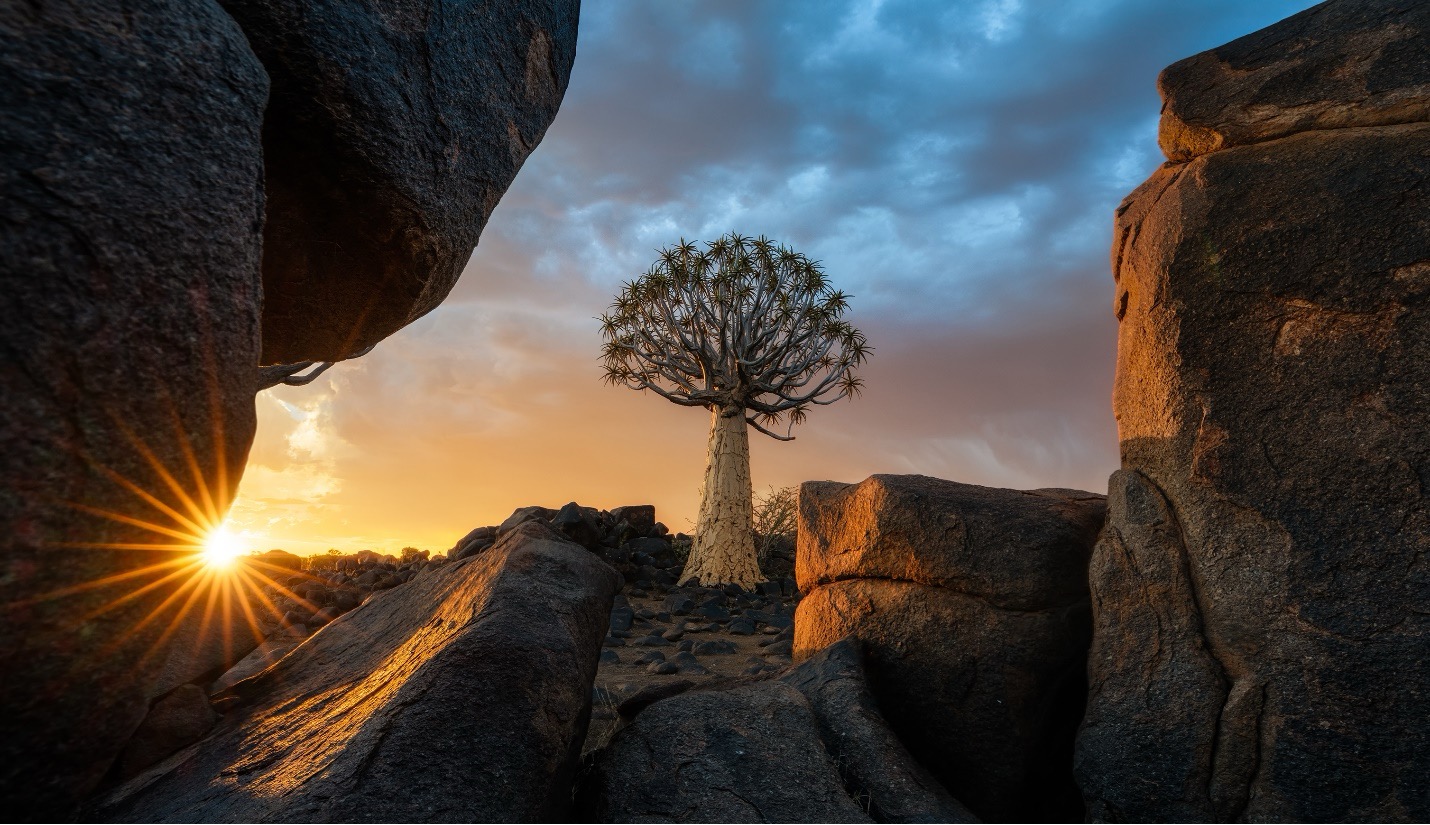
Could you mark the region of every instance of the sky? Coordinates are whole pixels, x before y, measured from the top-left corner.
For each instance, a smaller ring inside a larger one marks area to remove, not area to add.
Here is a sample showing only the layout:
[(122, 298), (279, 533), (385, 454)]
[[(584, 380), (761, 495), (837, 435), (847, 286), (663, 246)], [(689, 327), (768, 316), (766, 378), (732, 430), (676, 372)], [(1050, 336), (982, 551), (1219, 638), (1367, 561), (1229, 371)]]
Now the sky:
[(446, 549), (473, 527), (498, 523), (519, 506), (652, 504), (673, 532), (693, 529), (710, 414), (600, 382), (598, 317), (626, 281), (642, 275), (665, 245), (734, 233), (769, 236), (821, 262), (833, 285), (853, 295), (848, 317), (874, 345), (862, 398), (816, 409), (788, 444), (751, 432), (755, 491), (820, 479), (856, 482), (874, 473), (917, 473), (1002, 488), (1070, 487), (1102, 492), (1119, 459), (1110, 402), (1116, 339), (1108, 258), (1113, 208), (1164, 160), (1156, 146), (1158, 70), (1314, 5), (1304, 0), (1029, 0), (682, 3), (588, 0), (582, 10), (576, 64), (559, 115), (496, 209), (457, 287), (444, 304), (358, 360), (337, 365), (308, 387), (277, 387), (258, 396), (258, 432), (230, 521), (232, 531), (256, 550)]

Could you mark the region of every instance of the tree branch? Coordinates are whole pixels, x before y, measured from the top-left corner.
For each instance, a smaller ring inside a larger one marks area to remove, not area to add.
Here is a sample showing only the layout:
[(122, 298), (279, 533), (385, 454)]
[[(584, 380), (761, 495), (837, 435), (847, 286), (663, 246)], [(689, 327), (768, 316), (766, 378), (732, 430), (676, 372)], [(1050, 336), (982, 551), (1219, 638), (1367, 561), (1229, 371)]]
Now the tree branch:
[(786, 435), (782, 436), (767, 429), (759, 424), (754, 417), (747, 416), (746, 420), (749, 425), (760, 432), (779, 441), (792, 441), (796, 438), (791, 435)]
[[(375, 348), (375, 343), (360, 351), (341, 359), (321, 362), (309, 361), (259, 367), (256, 393), (281, 384), (288, 386), (303, 386), (309, 384), (327, 370), (339, 362), (354, 359), (367, 354)], [(300, 373), (317, 365), (315, 369), (305, 374)]]

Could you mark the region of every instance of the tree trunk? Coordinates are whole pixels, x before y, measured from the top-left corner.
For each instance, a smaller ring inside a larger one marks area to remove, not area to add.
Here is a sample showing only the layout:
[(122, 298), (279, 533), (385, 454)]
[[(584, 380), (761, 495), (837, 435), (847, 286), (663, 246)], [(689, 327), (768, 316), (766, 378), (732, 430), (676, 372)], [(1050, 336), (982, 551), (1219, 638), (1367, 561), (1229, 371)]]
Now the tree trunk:
[(734, 583), (751, 590), (762, 579), (752, 536), (752, 488), (750, 472), (748, 431), (743, 409), (723, 410), (713, 411), (707, 466), (694, 543), (683, 573), (682, 583), (694, 582), (703, 585)]

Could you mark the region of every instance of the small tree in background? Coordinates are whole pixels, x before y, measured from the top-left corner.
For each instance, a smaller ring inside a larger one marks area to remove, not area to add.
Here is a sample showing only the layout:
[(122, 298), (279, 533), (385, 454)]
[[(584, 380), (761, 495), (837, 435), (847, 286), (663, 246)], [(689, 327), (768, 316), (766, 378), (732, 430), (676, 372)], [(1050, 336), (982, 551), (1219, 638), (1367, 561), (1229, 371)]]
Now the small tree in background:
[[(792, 427), (803, 421), (812, 405), (827, 405), (858, 394), (862, 385), (854, 373), (871, 351), (863, 334), (841, 318), (848, 309), (848, 295), (832, 289), (817, 262), (765, 238), (751, 239), (732, 234), (700, 247), (687, 241), (660, 251), (660, 259), (646, 274), (625, 286), (601, 321), (605, 342), (603, 358), (607, 382), (654, 393), (678, 405), (708, 408), (712, 414), (707, 465), (694, 543), (685, 567), (683, 583), (735, 583), (749, 588), (761, 580), (752, 534), (752, 496), (747, 425), (777, 440), (793, 440)], [(786, 424), (783, 436), (771, 429)]]

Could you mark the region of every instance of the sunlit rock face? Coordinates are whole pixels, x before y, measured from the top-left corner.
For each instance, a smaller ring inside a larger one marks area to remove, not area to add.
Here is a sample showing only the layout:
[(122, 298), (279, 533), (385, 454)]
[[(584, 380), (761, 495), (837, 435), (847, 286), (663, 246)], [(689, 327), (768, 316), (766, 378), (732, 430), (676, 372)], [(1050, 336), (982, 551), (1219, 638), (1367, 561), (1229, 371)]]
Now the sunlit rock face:
[(911, 752), (971, 811), (990, 821), (1077, 821), (1083, 810), (1070, 770), (1073, 737), (1083, 709), (1085, 660), (1090, 628), (1086, 565), (1104, 516), (1105, 502), (1101, 495), (1068, 490), (1015, 491), (982, 487), (919, 476), (879, 475), (856, 485), (810, 481), (801, 486), (796, 574), (804, 596), (796, 612), (794, 649), (796, 661), (849, 634), (860, 639), (868, 651), (869, 683), (892, 728)]
[(264, 125), (268, 219), (263, 236), (263, 361), (267, 363), (341, 359), (378, 341), (439, 305), (455, 283), (494, 207), (557, 113), (575, 57), (579, 0), (434, 3), (424, 0), (321, 2), (310, 0), (224, 0), (272, 78), (272, 94)]
[[(1425, 502), (1430, 469), (1430, 129), (1422, 108), (1430, 79), (1430, 4), (1406, 2), (1331, 2), (1166, 70), (1163, 144), (1172, 159), (1118, 208), (1113, 250), (1120, 352), (1114, 400), (1124, 467), (1111, 481), (1109, 524), (1090, 565), (1095, 611), (1088, 714), (1078, 744), (1077, 771), (1093, 817), (1109, 820), (1423, 820), (1430, 816), (1430, 730), (1425, 723), (1430, 684), (1430, 517)], [(1192, 140), (1184, 123), (1225, 137)]]
[[(164, 601), (198, 572), (196, 564), (156, 589), (140, 590), (181, 566), (150, 567), (167, 562), (191, 562), (202, 531), (227, 508), (252, 439), (254, 366), (259, 352), (261, 185), (260, 121), (268, 83), (244, 36), (217, 4), (206, 0), (90, 0), (0, 5), (0, 274), (0, 602), (0, 807), (20, 817), (61, 818), (103, 773), (147, 712), (152, 678), (164, 655), (154, 645), (186, 600)], [(91, 589), (77, 589), (125, 572), (140, 574)]]
[(1179, 163), (1218, 150), (1257, 143), (1308, 131), (1424, 122), (1430, 119), (1430, 52), (1425, 43), (1430, 16), (1422, 0), (1336, 0), (1210, 51), (1187, 58), (1167, 68), (1157, 82), (1164, 101), (1158, 141), (1167, 157)]
[(361, 607), (332, 622), (268, 670), (232, 688), (243, 699), (202, 742), (115, 790), (90, 815), (104, 820), (135, 821), (569, 821), (572, 784), (586, 730), (598, 657), (619, 576), (589, 552), (539, 525), (527, 523), (482, 555), (436, 568), (398, 588), (377, 594)]

